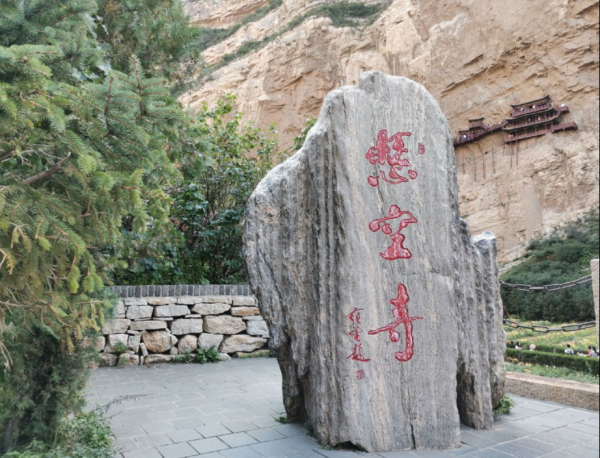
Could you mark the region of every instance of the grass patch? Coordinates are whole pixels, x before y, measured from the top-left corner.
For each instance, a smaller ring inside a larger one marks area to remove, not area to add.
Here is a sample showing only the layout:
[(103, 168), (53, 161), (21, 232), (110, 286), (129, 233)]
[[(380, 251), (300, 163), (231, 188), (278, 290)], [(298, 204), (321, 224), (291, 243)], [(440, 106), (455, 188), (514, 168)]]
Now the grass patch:
[(275, 418), (275, 422), (276, 421), (283, 424), (287, 424), (291, 423), (291, 420), (286, 416), (280, 416), (282, 417)]
[(520, 363), (512, 361), (506, 361), (506, 368), (508, 372), (529, 374), (564, 380), (574, 381), (599, 385), (599, 377), (565, 368), (561, 368), (551, 367)]

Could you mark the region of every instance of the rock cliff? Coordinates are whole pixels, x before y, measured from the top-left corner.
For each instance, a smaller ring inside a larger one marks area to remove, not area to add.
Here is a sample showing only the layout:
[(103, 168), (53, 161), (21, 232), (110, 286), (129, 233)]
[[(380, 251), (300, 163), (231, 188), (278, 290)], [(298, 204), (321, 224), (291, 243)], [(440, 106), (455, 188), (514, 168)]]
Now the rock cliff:
[[(454, 132), (466, 127), (468, 118), (484, 116), (490, 122), (499, 122), (509, 114), (511, 104), (551, 95), (556, 103), (566, 103), (571, 109), (570, 119), (578, 123), (580, 131), (561, 133), (521, 142), (517, 148), (505, 148), (502, 134), (497, 134), (480, 143), (457, 149), (461, 212), (475, 233), (490, 229), (497, 234), (501, 260), (511, 260), (521, 253), (525, 242), (554, 226), (598, 205), (598, 130), (599, 124), (598, 39), (599, 2), (594, 0), (475, 1), (469, 0), (395, 0), (373, 24), (351, 27), (334, 27), (330, 18), (309, 16), (297, 26), (289, 27), (295, 19), (310, 12), (314, 6), (335, 1), (285, 0), (258, 21), (245, 24), (234, 35), (204, 52), (207, 63), (218, 64), (223, 55), (237, 51), (245, 44), (282, 33), (267, 44), (220, 68), (180, 99), (184, 104), (194, 107), (205, 101), (211, 102), (227, 92), (237, 93), (240, 109), (260, 126), (277, 123), (282, 142), (286, 146), (301, 129), (307, 116), (317, 116), (326, 93), (335, 88), (355, 84), (363, 71), (374, 70), (407, 77), (424, 85), (438, 101)], [(227, 27), (268, 2), (255, 0), (206, 0), (186, 3), (195, 21), (209, 27)]]

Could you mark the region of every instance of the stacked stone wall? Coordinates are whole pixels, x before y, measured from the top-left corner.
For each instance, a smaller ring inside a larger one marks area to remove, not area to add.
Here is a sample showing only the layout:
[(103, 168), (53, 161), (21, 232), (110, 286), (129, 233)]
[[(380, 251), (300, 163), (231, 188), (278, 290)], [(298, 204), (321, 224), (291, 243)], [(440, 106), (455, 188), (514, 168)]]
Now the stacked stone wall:
[[(106, 323), (96, 343), (100, 356), (100, 366), (114, 366), (118, 364), (135, 365), (170, 362), (174, 356), (192, 353), (199, 349), (208, 350), (213, 347), (217, 348), (222, 359), (253, 354), (267, 348), (269, 333), (267, 325), (261, 316), (255, 299), (247, 286), (196, 286), (119, 287), (113, 288), (120, 296), (114, 318)], [(117, 354), (120, 342), (129, 350), (119, 358)], [(194, 292), (205, 294), (209, 292), (214, 295), (194, 295)], [(233, 293), (238, 295), (218, 294)]]

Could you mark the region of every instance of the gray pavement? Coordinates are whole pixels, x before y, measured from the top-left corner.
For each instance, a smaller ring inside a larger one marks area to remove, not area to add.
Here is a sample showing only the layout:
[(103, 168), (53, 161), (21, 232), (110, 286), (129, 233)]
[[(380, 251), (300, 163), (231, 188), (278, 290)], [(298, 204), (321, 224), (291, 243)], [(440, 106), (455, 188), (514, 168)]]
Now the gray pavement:
[(109, 413), (117, 440), (118, 458), (182, 458), (193, 457), (214, 458), (350, 458), (362, 455), (383, 458), (467, 456), (481, 458), (533, 458), (542, 457), (565, 458), (597, 458), (599, 454), (599, 413), (513, 396), (518, 404), (511, 416), (501, 417), (493, 431), (475, 431), (463, 426), (463, 447), (457, 450), (438, 452), (402, 452), (371, 454), (348, 451), (329, 451), (322, 448), (309, 437), (305, 428), (299, 425), (277, 423), (274, 419), (285, 414), (282, 402), (280, 370), (274, 359), (231, 360), (207, 365), (163, 365), (150, 368), (135, 367), (98, 369), (93, 373), (88, 390), (88, 399), (91, 407), (105, 405), (122, 396), (145, 395), (136, 399), (128, 399), (117, 405), (112, 406)]

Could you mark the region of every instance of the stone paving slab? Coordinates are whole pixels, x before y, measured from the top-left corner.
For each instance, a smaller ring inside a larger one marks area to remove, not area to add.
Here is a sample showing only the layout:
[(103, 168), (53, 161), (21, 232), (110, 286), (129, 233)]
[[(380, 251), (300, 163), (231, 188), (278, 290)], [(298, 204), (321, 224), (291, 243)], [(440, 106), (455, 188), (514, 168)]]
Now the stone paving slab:
[(397, 452), (373, 454), (344, 450), (336, 451), (323, 449), (309, 436), (302, 425), (276, 423), (275, 418), (285, 415), (281, 391), (281, 375), (275, 359), (266, 359), (237, 360), (205, 365), (167, 365), (148, 367), (101, 368), (93, 373), (87, 392), (90, 407), (102, 406), (122, 397), (120, 402), (111, 406), (109, 413), (116, 438), (117, 458), (343, 458), (372, 457), (376, 458), (455, 457), (486, 458), (534, 458), (541, 457), (564, 458), (597, 458), (599, 454), (599, 414), (595, 412), (511, 395), (517, 403), (514, 413), (498, 420), (493, 431), (475, 431), (463, 425), (463, 447), (457, 450)]

